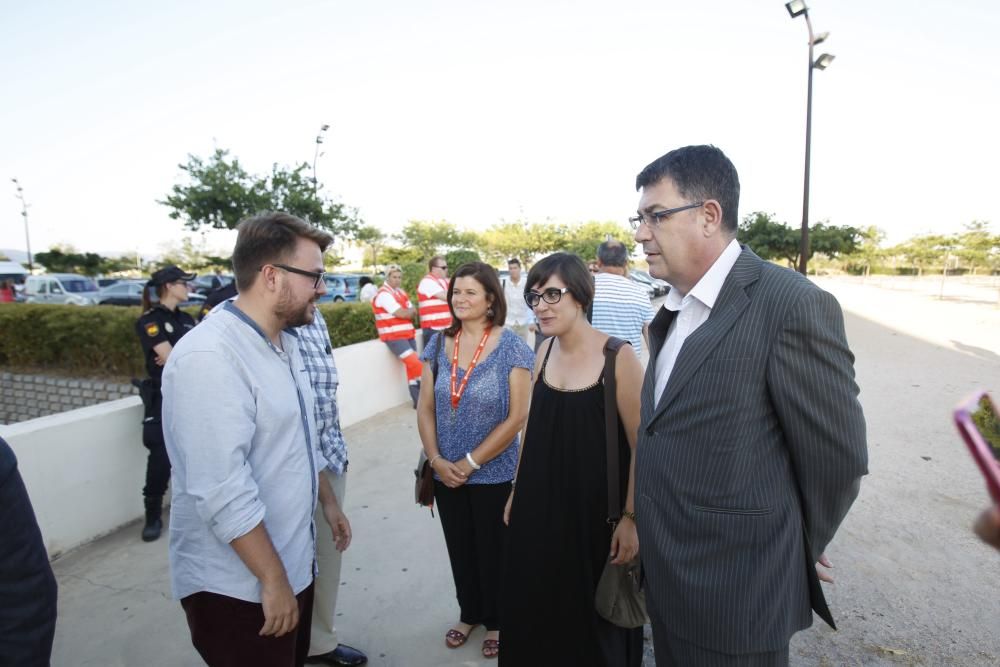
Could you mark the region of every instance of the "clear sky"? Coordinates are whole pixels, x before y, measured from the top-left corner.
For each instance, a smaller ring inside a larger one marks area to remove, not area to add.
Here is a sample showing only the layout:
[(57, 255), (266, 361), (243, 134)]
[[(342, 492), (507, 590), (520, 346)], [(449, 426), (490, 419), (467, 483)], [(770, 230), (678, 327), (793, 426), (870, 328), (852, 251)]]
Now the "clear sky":
[[(185, 232), (157, 203), (183, 175), (177, 167), (189, 153), (206, 156), (217, 146), (230, 149), (252, 171), (266, 171), (271, 164), (311, 161), (320, 124), (331, 124), (316, 171), (325, 188), (391, 234), (409, 219), (443, 219), (478, 230), (502, 219), (625, 220), (636, 209), (635, 173), (671, 147), (713, 142), (733, 159), (742, 181), (741, 215), (762, 209), (797, 227), (801, 219), (807, 49), (806, 22), (790, 18), (780, 0), (530, 1), (481, 2), (453, 0), (172, 2), (162, 3), (0, 0), (0, 248), (24, 249), (23, 225), (10, 176), (19, 177), (28, 200), (33, 251), (68, 242), (81, 251), (153, 253)], [(1000, 199), (996, 191), (1000, 106), (1000, 8), (988, 0), (812, 0), (810, 13), (817, 31), (832, 34), (817, 50), (838, 58), (814, 79), (811, 219), (846, 225), (879, 225), (897, 242), (915, 233), (956, 231), (973, 219), (986, 219), (1000, 232)], [(208, 236), (211, 248), (230, 249), (231, 233)]]

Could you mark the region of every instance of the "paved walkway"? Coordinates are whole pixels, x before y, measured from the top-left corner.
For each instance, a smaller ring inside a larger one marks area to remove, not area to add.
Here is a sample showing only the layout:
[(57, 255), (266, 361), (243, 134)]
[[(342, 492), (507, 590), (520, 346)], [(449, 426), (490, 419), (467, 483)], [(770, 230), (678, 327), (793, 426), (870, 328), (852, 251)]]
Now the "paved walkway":
[[(1000, 391), (1000, 309), (899, 293), (853, 282), (824, 280), (822, 286), (835, 292), (850, 312), (847, 322), (869, 425), (871, 473), (863, 484), (861, 497), (828, 552), (836, 567), (837, 583), (827, 591), (841, 631), (816, 626), (798, 635), (792, 642), (793, 665), (1000, 665), (998, 557), (973, 539), (968, 528), (977, 510), (988, 502), (980, 477), (950, 425), (949, 408), (966, 392), (982, 385)], [(413, 409), (401, 406), (347, 430), (352, 462), (346, 506), (356, 534), (344, 562), (338, 629), (343, 640), (368, 652), (371, 665), (393, 667), (471, 667), (496, 663), (481, 659), (478, 648), (484, 633), (480, 628), (465, 647), (454, 651), (444, 648), (443, 634), (458, 613), (439, 521), (412, 503), (412, 471), (419, 448)], [(54, 666), (194, 667), (203, 664), (191, 647), (182, 609), (169, 596), (165, 538), (148, 545), (138, 539), (139, 525), (134, 525), (65, 556), (53, 564), (60, 582), (59, 618), (53, 662)]]

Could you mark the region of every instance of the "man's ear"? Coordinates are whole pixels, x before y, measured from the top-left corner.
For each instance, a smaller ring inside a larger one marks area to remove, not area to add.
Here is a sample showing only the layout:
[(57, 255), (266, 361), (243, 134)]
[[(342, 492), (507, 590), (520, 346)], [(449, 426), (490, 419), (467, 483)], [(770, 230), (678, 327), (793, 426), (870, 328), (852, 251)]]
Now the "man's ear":
[(702, 215), (704, 223), (703, 229), (706, 236), (717, 234), (721, 230), (723, 213), (721, 205), (716, 199), (706, 200), (702, 208)]

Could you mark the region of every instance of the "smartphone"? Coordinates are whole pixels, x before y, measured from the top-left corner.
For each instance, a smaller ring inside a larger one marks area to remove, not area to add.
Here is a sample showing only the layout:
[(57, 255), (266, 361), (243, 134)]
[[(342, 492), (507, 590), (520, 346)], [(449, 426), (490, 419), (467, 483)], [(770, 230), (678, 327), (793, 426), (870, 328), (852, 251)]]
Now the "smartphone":
[(988, 490), (995, 503), (1000, 504), (1000, 412), (988, 392), (980, 391), (970, 396), (955, 408), (954, 413), (955, 423), (984, 476)]

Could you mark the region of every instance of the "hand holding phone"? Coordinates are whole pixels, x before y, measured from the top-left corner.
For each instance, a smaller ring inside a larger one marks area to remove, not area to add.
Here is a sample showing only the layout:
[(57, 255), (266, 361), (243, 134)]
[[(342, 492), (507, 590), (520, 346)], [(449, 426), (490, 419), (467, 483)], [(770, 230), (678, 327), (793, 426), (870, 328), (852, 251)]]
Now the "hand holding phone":
[(996, 504), (1000, 506), (1000, 413), (990, 395), (983, 390), (974, 394), (957, 406), (954, 412), (955, 423), (984, 476), (990, 494)]

